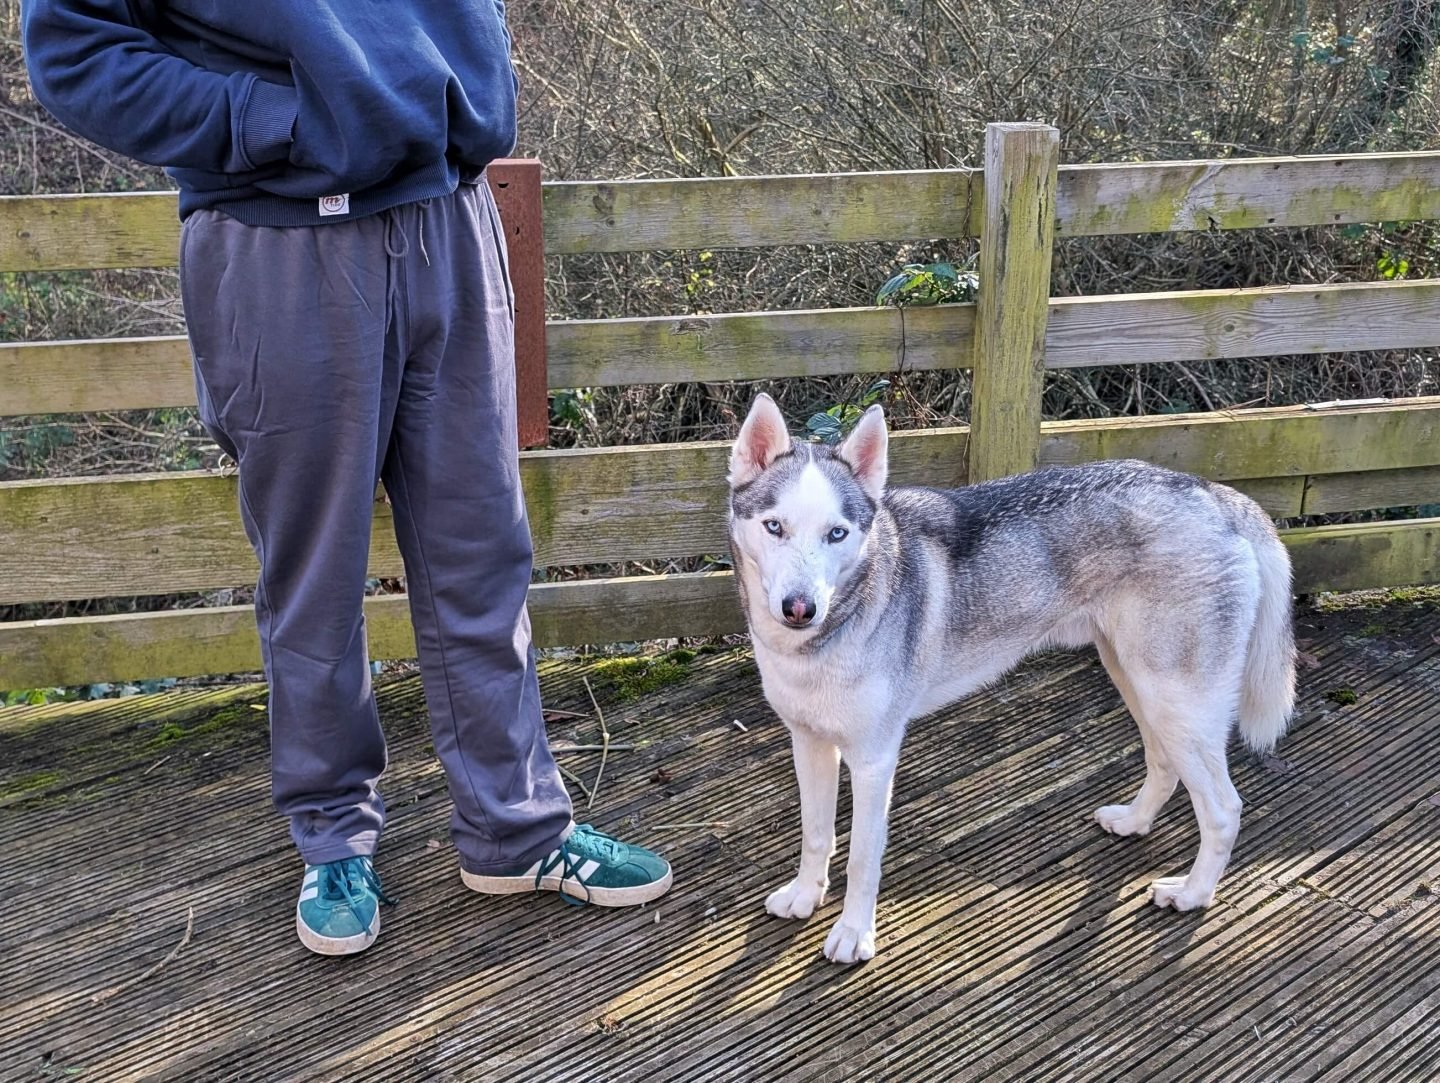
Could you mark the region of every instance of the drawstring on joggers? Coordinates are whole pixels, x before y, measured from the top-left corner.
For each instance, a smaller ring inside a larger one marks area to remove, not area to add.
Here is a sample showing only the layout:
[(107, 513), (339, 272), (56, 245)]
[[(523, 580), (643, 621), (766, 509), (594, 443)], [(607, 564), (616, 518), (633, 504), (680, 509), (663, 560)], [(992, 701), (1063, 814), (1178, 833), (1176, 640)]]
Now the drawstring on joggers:
[[(408, 255), (409, 247), (408, 237), (400, 223), (398, 208), (388, 211), (384, 243), (387, 256), (398, 259)], [(427, 267), (431, 265), (424, 241), (424, 217), (423, 212), (419, 218), (418, 233), (418, 242), (420, 251)], [(422, 211), (430, 206), (431, 200), (427, 198), (418, 202)]]
[(428, 210), (432, 201), (429, 197), (418, 202), (421, 209), (421, 213), (419, 217), (418, 236), (419, 247), (427, 267), (431, 265), (425, 246), (424, 235), (424, 226), (425, 216), (424, 212)]

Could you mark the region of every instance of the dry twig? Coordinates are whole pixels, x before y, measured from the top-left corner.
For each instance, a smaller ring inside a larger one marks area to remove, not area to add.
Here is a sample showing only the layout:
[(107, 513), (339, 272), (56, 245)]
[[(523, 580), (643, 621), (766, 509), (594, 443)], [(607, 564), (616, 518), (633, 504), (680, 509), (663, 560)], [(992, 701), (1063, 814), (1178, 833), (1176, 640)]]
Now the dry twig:
[(188, 908), (187, 923), (182, 937), (177, 945), (161, 960), (137, 976), (127, 981), (96, 993), (91, 998), (92, 1003), (100, 1004), (141, 983), (153, 976), (175, 959), (190, 941), (193, 933), (194, 917), (194, 909), (193, 905)]
[(610, 734), (602, 712), (587, 677), (581, 677), (595, 711), (602, 733), (601, 758), (595, 782), (588, 796), (587, 809), (592, 807), (603, 777), (610, 749)]
[(591, 798), (591, 791), (580, 777), (562, 765), (557, 764), (557, 768), (564, 776), (568, 778), (576, 784), (587, 798)]

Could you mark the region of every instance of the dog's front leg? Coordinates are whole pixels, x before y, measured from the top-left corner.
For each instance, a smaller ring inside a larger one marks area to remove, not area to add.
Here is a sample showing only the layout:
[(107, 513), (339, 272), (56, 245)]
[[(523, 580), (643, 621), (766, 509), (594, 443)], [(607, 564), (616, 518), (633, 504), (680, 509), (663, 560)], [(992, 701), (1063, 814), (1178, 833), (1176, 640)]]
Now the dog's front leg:
[(828, 870), (835, 847), (835, 811), (838, 787), (839, 751), (835, 745), (798, 726), (791, 728), (792, 748), (800, 794), (802, 830), (802, 851), (796, 878), (766, 898), (766, 908), (772, 915), (783, 918), (807, 919), (822, 903), (829, 885)]
[(875, 915), (894, 773), (898, 759), (898, 745), (879, 756), (867, 756), (863, 762), (847, 761), (850, 769), (853, 807), (845, 902), (841, 916), (831, 931), (824, 946), (824, 955), (833, 962), (848, 964), (871, 959), (875, 952)]

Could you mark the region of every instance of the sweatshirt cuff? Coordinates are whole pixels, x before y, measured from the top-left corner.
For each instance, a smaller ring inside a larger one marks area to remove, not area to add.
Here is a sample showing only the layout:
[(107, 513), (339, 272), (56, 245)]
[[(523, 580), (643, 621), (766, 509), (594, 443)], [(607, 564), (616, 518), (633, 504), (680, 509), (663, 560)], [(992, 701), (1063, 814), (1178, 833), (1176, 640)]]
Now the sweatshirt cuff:
[(240, 138), (242, 154), (252, 168), (258, 168), (286, 157), (293, 138), (293, 130), (298, 110), (298, 97), (294, 88), (271, 83), (257, 79), (252, 85), (241, 120)]

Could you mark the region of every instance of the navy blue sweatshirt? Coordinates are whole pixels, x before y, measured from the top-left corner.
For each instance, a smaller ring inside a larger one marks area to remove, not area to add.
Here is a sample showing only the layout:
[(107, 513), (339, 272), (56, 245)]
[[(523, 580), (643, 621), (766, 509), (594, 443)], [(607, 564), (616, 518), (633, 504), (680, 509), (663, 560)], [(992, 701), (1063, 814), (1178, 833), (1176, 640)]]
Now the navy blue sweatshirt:
[(516, 89), (502, 0), (25, 0), (22, 6), (24, 51), (37, 99), (65, 125), (104, 147), (165, 168), (181, 189), (180, 216), (211, 206), (251, 225), (306, 225), (342, 221), (412, 201), (450, 193), (514, 148)]

